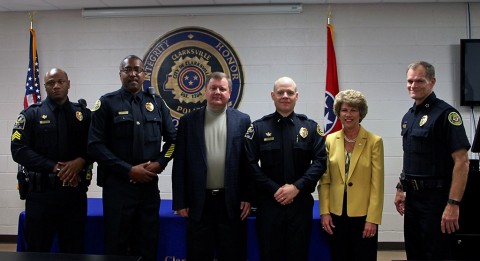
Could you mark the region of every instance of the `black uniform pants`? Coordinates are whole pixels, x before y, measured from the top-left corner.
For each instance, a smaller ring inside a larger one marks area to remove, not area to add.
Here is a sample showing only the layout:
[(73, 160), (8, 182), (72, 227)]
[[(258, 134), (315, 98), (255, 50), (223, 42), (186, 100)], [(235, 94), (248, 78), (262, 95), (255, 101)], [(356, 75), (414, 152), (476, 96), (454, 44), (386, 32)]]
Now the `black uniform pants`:
[(212, 261), (216, 255), (216, 260), (221, 261), (246, 261), (246, 221), (241, 221), (240, 216), (231, 219), (228, 215), (225, 203), (225, 194), (221, 193), (214, 195), (207, 193), (204, 208), (202, 214), (201, 220), (196, 221), (189, 218), (187, 222), (187, 260), (194, 261)]
[(347, 214), (347, 207), (346, 200), (347, 196), (345, 192), (343, 207), (342, 216), (331, 214), (332, 221), (335, 226), (333, 229), (333, 235), (329, 235), (331, 258), (332, 261), (342, 261), (346, 260), (357, 261), (372, 261), (377, 260), (378, 227), (374, 237), (368, 238), (362, 238), (366, 220), (366, 216), (356, 217), (349, 217)]
[(138, 183), (134, 184), (125, 179), (116, 176), (111, 173), (106, 177), (103, 189), (103, 202), (105, 237), (105, 254), (118, 255), (127, 255), (142, 256), (142, 260), (149, 261), (156, 261), (157, 257), (159, 225), (159, 217), (160, 199), (157, 178), (148, 183), (142, 184)]
[(447, 203), (448, 195), (448, 187), (441, 189), (431, 189), (419, 191), (407, 190), (406, 195), (405, 208), (404, 231), (406, 253), (409, 260), (448, 260), (453, 258), (454, 240), (454, 234), (441, 233), (441, 221), (442, 215)]
[(311, 195), (299, 194), (291, 204), (283, 206), (274, 200), (273, 196), (261, 195), (258, 199), (257, 216), (256, 223), (259, 240), (261, 257), (260, 260), (265, 261), (274, 261), (289, 260), (304, 261), (308, 260), (310, 240), (311, 236), (313, 199)]
[(86, 188), (83, 184), (75, 188), (71, 187), (60, 187), (52, 189), (47, 189), (43, 192), (29, 192), (26, 201), (26, 226), (27, 252), (50, 252), (55, 234), (58, 234), (59, 248), (61, 253), (84, 253), (84, 235), (87, 212), (87, 201)]
[(329, 236), (331, 255), (331, 261), (342, 261), (346, 260), (357, 261), (372, 261), (377, 260), (377, 249), (378, 233), (376, 233), (374, 237), (368, 238), (362, 238), (363, 230), (364, 230), (366, 217), (349, 217), (345, 215), (337, 216), (331, 213), (332, 220), (335, 227), (333, 230), (333, 235)]

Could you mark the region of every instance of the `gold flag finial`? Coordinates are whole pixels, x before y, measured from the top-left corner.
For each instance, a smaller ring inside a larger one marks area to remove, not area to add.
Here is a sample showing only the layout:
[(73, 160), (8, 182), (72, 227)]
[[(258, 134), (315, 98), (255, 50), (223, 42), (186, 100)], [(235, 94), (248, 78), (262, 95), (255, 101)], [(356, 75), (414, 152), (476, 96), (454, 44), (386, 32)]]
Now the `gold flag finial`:
[(34, 18), (36, 14), (36, 11), (31, 11), (33, 12), (28, 12), (28, 14), (30, 21), (30, 29), (33, 29), (33, 24)]
[(327, 24), (330, 24), (331, 22), (331, 17), (332, 13), (331, 11), (331, 7), (329, 4), (327, 14)]

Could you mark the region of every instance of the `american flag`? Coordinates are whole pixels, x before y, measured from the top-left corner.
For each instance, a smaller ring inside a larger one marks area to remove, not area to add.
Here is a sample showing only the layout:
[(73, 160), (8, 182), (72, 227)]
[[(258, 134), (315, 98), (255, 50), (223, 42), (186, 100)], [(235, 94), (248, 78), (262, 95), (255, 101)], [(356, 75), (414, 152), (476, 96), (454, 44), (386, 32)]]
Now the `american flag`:
[(30, 29), (30, 44), (29, 59), (29, 63), (26, 80), (25, 91), (24, 104), (24, 108), (26, 108), (32, 104), (36, 103), (41, 101), (41, 97), (39, 77), (39, 63), (37, 53), (35, 31), (32, 29)]

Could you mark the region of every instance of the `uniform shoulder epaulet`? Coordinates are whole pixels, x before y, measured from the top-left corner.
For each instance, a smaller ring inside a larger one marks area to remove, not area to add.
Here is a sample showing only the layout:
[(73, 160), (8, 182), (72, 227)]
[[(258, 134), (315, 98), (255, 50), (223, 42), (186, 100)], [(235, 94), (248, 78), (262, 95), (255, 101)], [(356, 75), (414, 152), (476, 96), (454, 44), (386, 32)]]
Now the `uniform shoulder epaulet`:
[(115, 91), (104, 94), (102, 97), (108, 97), (117, 95), (121, 90), (120, 88), (119, 90), (115, 90)]
[(296, 114), (298, 118), (302, 119), (303, 120), (308, 120), (308, 117), (306, 115), (302, 114)]
[(33, 109), (40, 107), (42, 104), (42, 102), (38, 102), (33, 104), (32, 104), (28, 106), (28, 107), (23, 110), (23, 112), (26, 112)]
[(274, 116), (273, 112), (272, 114), (266, 115), (259, 119), (255, 121), (255, 122), (267, 120), (273, 117)]
[(107, 93), (103, 95), (99, 98), (105, 98), (113, 96), (115, 96), (115, 93)]

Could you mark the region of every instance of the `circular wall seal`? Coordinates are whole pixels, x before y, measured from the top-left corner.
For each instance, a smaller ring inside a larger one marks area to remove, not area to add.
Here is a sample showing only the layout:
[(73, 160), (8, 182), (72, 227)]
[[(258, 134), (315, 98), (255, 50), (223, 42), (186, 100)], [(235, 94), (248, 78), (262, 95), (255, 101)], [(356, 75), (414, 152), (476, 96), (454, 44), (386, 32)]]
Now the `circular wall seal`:
[(151, 86), (155, 88), (157, 92), (164, 100), (172, 115), (175, 125), (178, 125), (178, 119), (185, 114), (206, 105), (206, 100), (204, 94), (204, 88), (206, 84), (206, 78), (213, 72), (219, 71), (230, 75), (232, 82), (232, 91), (228, 106), (235, 108), (239, 106), (242, 97), (244, 82), (244, 73), (239, 57), (229, 43), (218, 34), (210, 30), (199, 27), (184, 27), (169, 32), (160, 37), (150, 46), (144, 57), (145, 72), (146, 76), (143, 85), (144, 90)]

